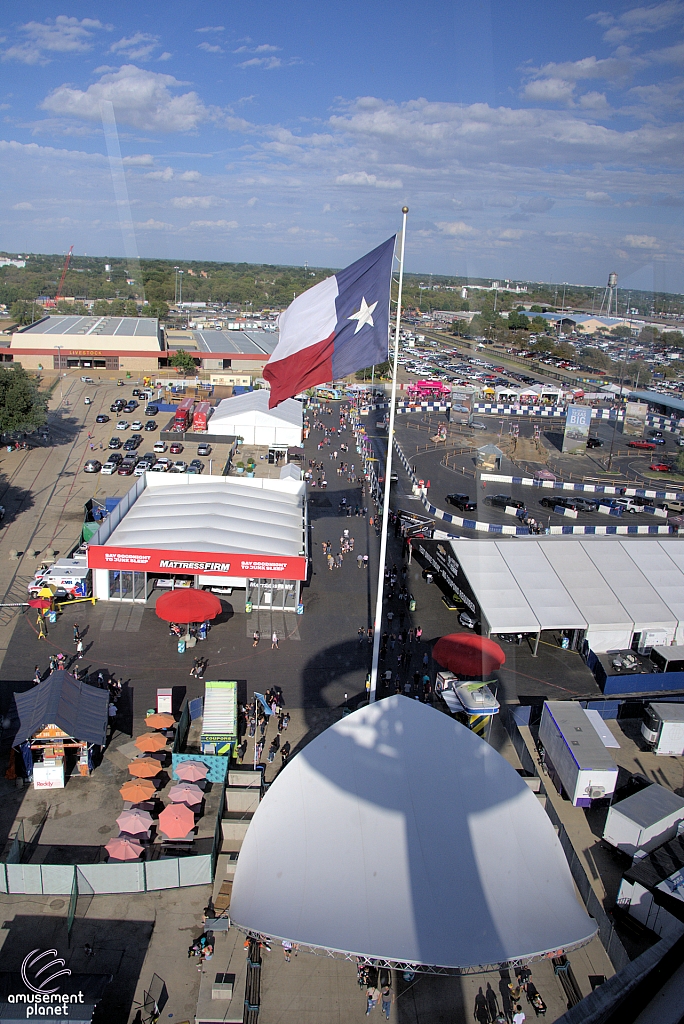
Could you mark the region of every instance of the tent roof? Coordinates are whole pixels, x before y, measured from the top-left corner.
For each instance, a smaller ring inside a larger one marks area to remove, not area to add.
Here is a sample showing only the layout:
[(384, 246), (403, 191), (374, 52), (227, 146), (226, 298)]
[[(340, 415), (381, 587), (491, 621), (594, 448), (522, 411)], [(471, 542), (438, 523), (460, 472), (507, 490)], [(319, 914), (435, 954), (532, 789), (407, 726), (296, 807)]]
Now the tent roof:
[(266, 389), (260, 389), (222, 400), (216, 408), (211, 421), (211, 428), (213, 432), (223, 421), (229, 424), (240, 422), (246, 424), (262, 426), (272, 426), (285, 425), (302, 429), (303, 421), (302, 404), (294, 399), (287, 399), (270, 411), (268, 407), (270, 391)]
[(80, 681), (65, 670), (57, 670), (37, 686), (23, 693), (14, 693), (14, 702), (19, 722), (15, 722), (16, 730), (12, 743), (16, 745), (28, 739), (50, 724), (56, 725), (71, 737), (103, 746), (106, 740), (109, 698), (108, 692)]
[(238, 860), (231, 901), (231, 920), (240, 928), (322, 949), (371, 957), (397, 964), (406, 962), (455, 969), (498, 964), (585, 944), (597, 929), (577, 899), (569, 868), (551, 823), (534, 794), (497, 751), (460, 724), (432, 708), (401, 696), (393, 696), (364, 707), (327, 729), (304, 748), (276, 778), (250, 823)]
[(282, 556), (299, 556), (304, 547), (302, 498), (303, 482), (258, 480), (240, 481), (222, 477), (212, 478), (186, 477), (180, 474), (174, 480), (151, 481), (104, 543), (108, 546), (136, 547), (185, 551), (231, 552)]
[(466, 543), (451, 542), (451, 546), (468, 579), (492, 632), (537, 632), (540, 627), (537, 619), (514, 575), (502, 555), (496, 541), (475, 541)]
[(587, 624), (586, 620), (550, 565), (543, 552), (538, 546), (531, 548), (526, 545), (501, 545), (500, 554), (522, 588), (542, 630), (553, 629), (586, 629)]

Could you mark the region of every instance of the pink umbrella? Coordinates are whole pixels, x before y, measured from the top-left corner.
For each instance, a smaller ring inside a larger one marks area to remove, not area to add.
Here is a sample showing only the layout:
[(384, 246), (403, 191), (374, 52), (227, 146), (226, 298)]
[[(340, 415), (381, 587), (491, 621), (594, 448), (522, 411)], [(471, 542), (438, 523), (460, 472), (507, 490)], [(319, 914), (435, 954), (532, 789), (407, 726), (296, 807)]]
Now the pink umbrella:
[(208, 773), (208, 766), (201, 762), (189, 760), (178, 763), (174, 770), (174, 774), (178, 779), (192, 783), (203, 781), (206, 777)]
[(183, 783), (174, 786), (170, 789), (168, 795), (173, 804), (186, 804), (194, 806), (201, 803), (203, 796), (202, 790), (198, 786), (188, 783)]
[(185, 839), (192, 831), (195, 824), (194, 812), (184, 804), (173, 804), (166, 807), (159, 815), (158, 824), (159, 830), (169, 839)]
[(120, 836), (109, 841), (105, 846), (110, 858), (115, 860), (124, 861), (130, 861), (137, 860), (143, 852), (143, 847), (138, 841), (124, 836)]
[(152, 826), (153, 820), (149, 812), (136, 808), (123, 811), (116, 820), (121, 832), (127, 833), (133, 835), (146, 833)]

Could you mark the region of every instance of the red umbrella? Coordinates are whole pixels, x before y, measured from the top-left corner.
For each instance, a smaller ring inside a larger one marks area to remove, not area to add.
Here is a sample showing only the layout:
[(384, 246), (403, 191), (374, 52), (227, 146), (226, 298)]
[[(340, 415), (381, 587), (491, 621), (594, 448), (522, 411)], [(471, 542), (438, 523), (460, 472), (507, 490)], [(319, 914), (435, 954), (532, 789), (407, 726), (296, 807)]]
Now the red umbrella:
[(194, 783), (204, 780), (208, 773), (208, 766), (202, 762), (189, 760), (180, 762), (174, 767), (174, 773), (177, 778), (183, 781)]
[(222, 609), (221, 601), (211, 593), (193, 588), (182, 588), (166, 592), (159, 597), (156, 604), (156, 615), (165, 621), (181, 623), (200, 622), (214, 618), (221, 613)]
[(104, 846), (111, 859), (122, 861), (130, 861), (137, 860), (143, 852), (143, 847), (137, 840), (127, 837), (122, 836), (111, 840)]
[(184, 804), (173, 804), (164, 808), (158, 819), (158, 829), (170, 839), (185, 839), (195, 826), (195, 819), (193, 811)]
[(50, 609), (52, 605), (52, 601), (46, 598), (33, 598), (28, 601), (28, 605), (33, 608), (44, 610)]
[(460, 633), (445, 636), (439, 639), (433, 648), (432, 657), (437, 664), (457, 675), (475, 678), (484, 678), (503, 665), (505, 661), (505, 655), (500, 646), (489, 638), (469, 633)]

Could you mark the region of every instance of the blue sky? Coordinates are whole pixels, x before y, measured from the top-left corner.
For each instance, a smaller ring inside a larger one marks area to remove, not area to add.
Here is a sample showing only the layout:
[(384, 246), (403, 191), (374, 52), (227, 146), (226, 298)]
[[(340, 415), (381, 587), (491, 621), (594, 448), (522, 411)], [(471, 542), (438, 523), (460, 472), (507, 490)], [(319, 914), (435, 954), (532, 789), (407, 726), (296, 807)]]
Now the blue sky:
[(412, 271), (604, 284), (609, 270), (618, 270), (621, 286), (684, 291), (682, 252), (684, 51), (684, 0), (643, 5), (563, 0), (500, 2), (291, 2), (112, 3), (25, 3), (5, 8), (0, 31), (0, 151), (3, 169), (2, 249), (40, 251), (119, 255), (125, 251), (114, 187), (124, 174), (109, 160), (102, 111), (114, 111), (138, 253), (142, 256), (344, 266), (399, 228), (401, 205), (411, 207), (406, 266)]

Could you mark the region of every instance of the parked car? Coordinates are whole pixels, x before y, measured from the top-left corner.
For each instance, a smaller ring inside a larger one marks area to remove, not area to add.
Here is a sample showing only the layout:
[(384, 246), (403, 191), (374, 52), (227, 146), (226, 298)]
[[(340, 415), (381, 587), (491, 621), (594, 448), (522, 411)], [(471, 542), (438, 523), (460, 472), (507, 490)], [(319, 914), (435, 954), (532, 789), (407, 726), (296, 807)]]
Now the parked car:
[(126, 403), (125, 411), (129, 413), (134, 412), (138, 407), (139, 404), (136, 400), (132, 399)]
[(172, 442), (169, 450), (171, 454), (180, 454), (184, 451), (184, 446), (179, 442)]
[(672, 466), (661, 462), (653, 463), (649, 466), (650, 470), (657, 472), (662, 472), (666, 473), (672, 471)]
[(509, 495), (501, 494), (489, 495), (485, 497), (483, 504), (499, 508), (503, 508), (510, 507), (518, 509), (525, 509), (525, 503), (522, 501), (514, 499)]
[(131, 429), (135, 431), (139, 431), (143, 429), (143, 424), (140, 420), (136, 420), (131, 423)]
[(106, 423), (110, 421), (110, 417), (105, 414), (98, 414), (96, 417), (96, 423), (101, 424)]
[(170, 468), (169, 472), (176, 473), (183, 473), (187, 472), (188, 467), (186, 462), (182, 460), (176, 460)]
[(602, 447), (603, 441), (598, 438), (587, 438), (587, 449), (593, 449)]
[(118, 475), (125, 476), (129, 476), (133, 474), (135, 466), (132, 462), (125, 461), (118, 467)]
[(199, 456), (209, 456), (212, 450), (211, 445), (207, 443), (198, 443), (197, 454)]
[(114, 436), (110, 440), (108, 445), (109, 449), (120, 449), (122, 446), (122, 442), (119, 437)]
[(145, 461), (146, 460), (142, 460), (135, 466), (134, 476), (141, 476), (147, 471), (151, 468), (151, 464)]
[(662, 446), (666, 445), (666, 440), (662, 437), (655, 437), (655, 436), (650, 439), (654, 445)]
[(123, 387), (125, 383), (124, 380), (120, 379), (117, 382), (117, 386), (119, 387)]
[(658, 429), (649, 429), (649, 435), (652, 439), (659, 438), (663, 438), (664, 436), (663, 431)]
[(138, 388), (134, 388), (132, 391), (132, 396), (136, 398), (138, 398), (142, 396), (142, 392)]
[(109, 460), (102, 466), (100, 472), (104, 475), (113, 475), (117, 469), (117, 465)]
[(163, 440), (159, 440), (154, 444), (153, 449), (156, 454), (162, 454), (166, 452), (168, 446)]
[(129, 422), (124, 420), (117, 421), (116, 428), (118, 430), (128, 430), (130, 425)]
[(158, 414), (159, 410), (158, 406), (155, 404), (147, 404), (145, 411), (145, 416), (155, 416)]
[(462, 611), (459, 615), (459, 623), (466, 628), (473, 630), (477, 627), (478, 623), (474, 616), (470, 612)]
[(446, 502), (458, 508), (463, 511), (474, 511), (477, 507), (477, 502), (470, 499), (467, 494), (457, 493), (446, 495)]
[(167, 466), (160, 463), (156, 463), (150, 468), (149, 472), (154, 472), (158, 473), (167, 471)]
[(469, 425), (472, 429), (481, 430), (486, 430), (487, 428), (486, 424), (485, 424), (480, 421), (472, 421)]
[(92, 398), (88, 396), (87, 395), (84, 399), (84, 403), (85, 405), (89, 405), (92, 404)]
[(84, 383), (89, 384), (95, 384), (94, 379), (88, 376), (81, 376), (80, 380)]
[(96, 459), (90, 459), (85, 462), (84, 468), (84, 473), (99, 473), (102, 468), (102, 463)]
[(628, 442), (627, 447), (640, 450), (652, 451), (656, 449), (656, 445), (652, 441), (638, 440)]
[(199, 473), (203, 472), (205, 465), (200, 459), (195, 459), (191, 461), (191, 462), (188, 468), (188, 472), (191, 469), (195, 469)]
[(125, 406), (125, 402), (117, 400), (111, 404), (110, 408), (110, 412), (118, 414), (123, 410)]
[(156, 421), (152, 420), (148, 420), (145, 424), (144, 431), (152, 432), (157, 430), (157, 425)]

